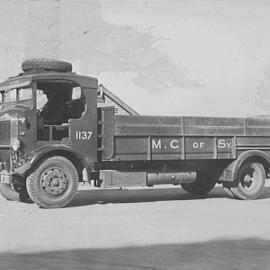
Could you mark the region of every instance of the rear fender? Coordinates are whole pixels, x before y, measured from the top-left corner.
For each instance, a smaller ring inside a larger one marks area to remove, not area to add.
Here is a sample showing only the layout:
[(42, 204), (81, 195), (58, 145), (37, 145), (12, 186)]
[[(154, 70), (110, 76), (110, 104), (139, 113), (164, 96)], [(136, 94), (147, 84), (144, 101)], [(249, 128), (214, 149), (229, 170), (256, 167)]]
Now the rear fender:
[(220, 182), (233, 182), (237, 180), (237, 178), (238, 172), (241, 166), (248, 160), (250, 160), (262, 163), (265, 169), (266, 173), (269, 173), (270, 167), (270, 158), (265, 152), (258, 150), (250, 150), (240, 154), (238, 158), (228, 165), (224, 170), (220, 178), (219, 179)]

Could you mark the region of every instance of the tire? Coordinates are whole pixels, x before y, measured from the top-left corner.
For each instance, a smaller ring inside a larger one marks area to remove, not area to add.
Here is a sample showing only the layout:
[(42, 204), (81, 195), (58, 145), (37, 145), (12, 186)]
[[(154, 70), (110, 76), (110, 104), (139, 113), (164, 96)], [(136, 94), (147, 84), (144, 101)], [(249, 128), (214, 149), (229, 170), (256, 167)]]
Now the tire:
[(54, 71), (61, 72), (71, 72), (72, 70), (72, 64), (64, 61), (55, 60), (51, 59), (43, 58), (35, 58), (26, 60), (22, 63), (22, 70), (25, 72), (36, 70)]
[(199, 172), (196, 181), (192, 183), (185, 183), (181, 184), (181, 187), (186, 191), (194, 195), (204, 195), (210, 192), (214, 187), (216, 183), (216, 178), (209, 174), (203, 172)]
[(266, 175), (264, 167), (261, 163), (253, 162), (247, 162), (240, 167), (237, 177), (237, 182), (238, 182), (236, 186), (230, 188), (235, 198), (245, 200), (254, 200), (260, 197), (263, 192), (265, 184), (265, 181)]
[(27, 192), (26, 188), (15, 189), (14, 190), (10, 184), (2, 183), (0, 185), (0, 194), (6, 199), (12, 201), (20, 201), (24, 202), (28, 200), (29, 198), (29, 196)]
[(75, 195), (78, 188), (79, 179), (78, 172), (76, 168), (71, 161), (64, 157), (60, 156), (55, 156), (43, 161), (35, 171), (27, 178), (26, 182), (27, 190), (31, 199), (42, 208), (59, 208), (63, 207), (67, 205), (71, 202)]

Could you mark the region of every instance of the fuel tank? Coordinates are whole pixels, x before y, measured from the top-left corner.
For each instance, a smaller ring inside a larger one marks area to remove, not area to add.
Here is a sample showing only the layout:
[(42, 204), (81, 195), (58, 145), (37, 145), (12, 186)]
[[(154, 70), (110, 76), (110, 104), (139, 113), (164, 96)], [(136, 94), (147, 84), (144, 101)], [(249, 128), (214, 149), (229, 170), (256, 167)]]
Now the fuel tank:
[(190, 183), (195, 181), (197, 176), (197, 173), (194, 171), (190, 172), (176, 172), (156, 173), (147, 173), (147, 185), (150, 186), (158, 185), (163, 184), (172, 184), (177, 185), (181, 183)]

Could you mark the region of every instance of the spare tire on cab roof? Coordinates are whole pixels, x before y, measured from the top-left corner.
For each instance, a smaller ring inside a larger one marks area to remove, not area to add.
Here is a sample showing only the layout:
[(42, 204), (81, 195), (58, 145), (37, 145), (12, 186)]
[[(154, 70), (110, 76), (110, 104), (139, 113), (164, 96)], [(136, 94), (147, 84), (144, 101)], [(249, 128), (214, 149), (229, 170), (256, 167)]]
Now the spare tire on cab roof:
[(72, 64), (68, 62), (57, 60), (45, 58), (32, 58), (34, 59), (29, 59), (25, 60), (22, 64), (22, 70), (25, 72), (33, 71), (38, 70), (52, 71), (61, 72), (71, 72), (72, 70)]

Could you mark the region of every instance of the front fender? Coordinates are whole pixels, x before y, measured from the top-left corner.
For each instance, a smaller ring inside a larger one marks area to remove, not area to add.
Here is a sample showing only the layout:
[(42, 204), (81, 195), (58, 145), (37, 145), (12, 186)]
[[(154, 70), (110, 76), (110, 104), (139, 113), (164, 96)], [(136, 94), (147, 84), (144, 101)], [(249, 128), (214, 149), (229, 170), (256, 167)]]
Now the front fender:
[(19, 167), (16, 171), (16, 173), (22, 175), (26, 176), (27, 175), (43, 160), (50, 156), (54, 156), (58, 155), (63, 156), (68, 158), (76, 164), (81, 163), (83, 167), (85, 167), (88, 172), (89, 168), (89, 166), (81, 155), (73, 150), (72, 148), (66, 145), (62, 145), (58, 144), (60, 145), (55, 145), (43, 146), (39, 148), (35, 149), (35, 151), (32, 156), (29, 162), (23, 166)]

